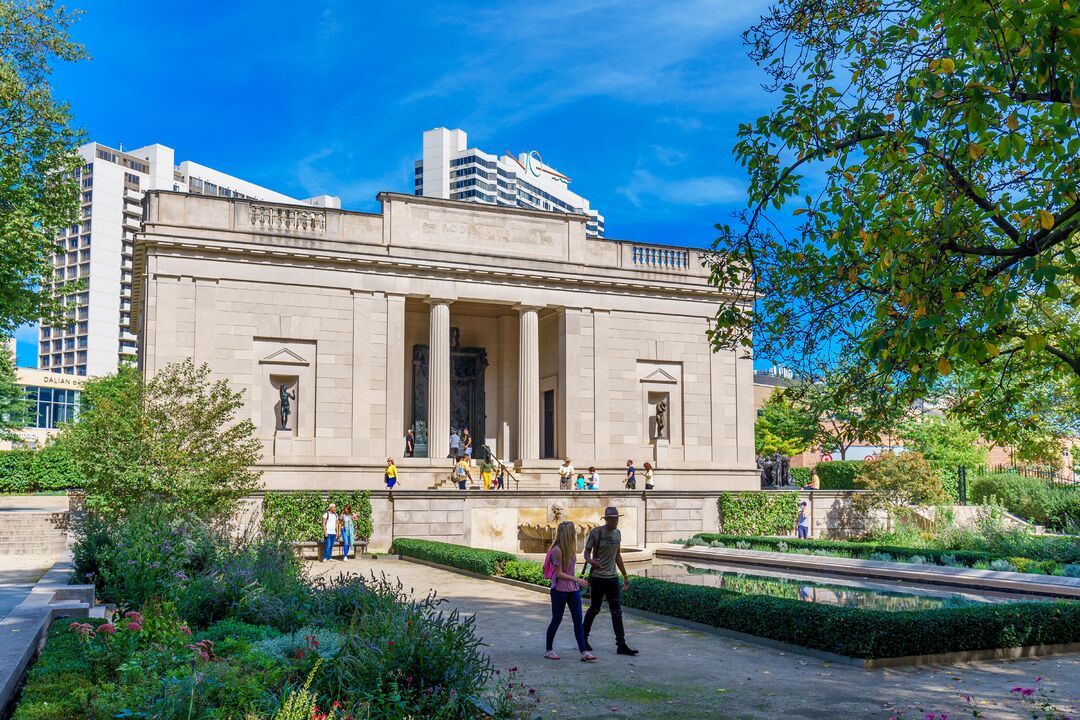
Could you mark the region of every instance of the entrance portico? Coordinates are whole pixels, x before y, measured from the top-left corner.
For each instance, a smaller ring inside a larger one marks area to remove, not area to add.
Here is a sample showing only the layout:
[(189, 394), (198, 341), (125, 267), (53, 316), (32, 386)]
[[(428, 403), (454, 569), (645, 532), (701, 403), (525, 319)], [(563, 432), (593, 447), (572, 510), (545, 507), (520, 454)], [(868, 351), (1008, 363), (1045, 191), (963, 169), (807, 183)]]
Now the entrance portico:
[[(568, 455), (580, 469), (592, 464), (603, 470), (605, 489), (616, 489), (627, 459), (652, 462), (664, 489), (758, 487), (753, 452), (752, 368), (750, 359), (711, 351), (705, 334), (717, 306), (727, 298), (711, 285), (693, 250), (585, 237), (584, 217), (391, 194), (380, 195), (384, 212), (375, 215), (168, 193), (149, 194), (147, 219), (137, 245), (134, 319), (140, 323), (141, 369), (150, 374), (169, 362), (192, 356), (241, 391), (264, 448), (262, 469), (267, 487), (379, 487), (386, 456), (400, 460), (403, 485), (447, 473), (450, 428), (472, 432), (476, 457), (486, 450), (517, 466), (531, 483), (555, 487), (558, 459)], [(294, 394), (292, 428), (279, 429), (272, 421), (282, 383)], [(407, 430), (415, 432), (419, 458), (401, 459)]]

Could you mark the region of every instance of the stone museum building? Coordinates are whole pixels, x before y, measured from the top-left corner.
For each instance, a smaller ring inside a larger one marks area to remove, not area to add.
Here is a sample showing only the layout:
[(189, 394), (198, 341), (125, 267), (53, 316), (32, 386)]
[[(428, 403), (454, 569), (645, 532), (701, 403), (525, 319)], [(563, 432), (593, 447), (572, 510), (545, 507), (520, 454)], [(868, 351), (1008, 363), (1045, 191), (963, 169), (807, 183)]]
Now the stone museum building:
[[(712, 353), (706, 334), (718, 304), (731, 300), (711, 284), (697, 252), (691, 249), (588, 237), (585, 216), (390, 193), (379, 194), (379, 214), (161, 191), (146, 194), (142, 232), (136, 236), (131, 324), (137, 329), (139, 365), (148, 376), (169, 363), (191, 357), (240, 391), (263, 446), (262, 475), (267, 488), (381, 488), (386, 457), (397, 459), (404, 489), (424, 489), (446, 481), (451, 431), (470, 430), (477, 459), (488, 451), (511, 466), (520, 488), (558, 488), (557, 468), (567, 456), (580, 471), (597, 466), (603, 491), (620, 490), (627, 460), (654, 463), (658, 490), (755, 489), (753, 362), (730, 352)], [(415, 457), (403, 458), (408, 431), (415, 439)]]

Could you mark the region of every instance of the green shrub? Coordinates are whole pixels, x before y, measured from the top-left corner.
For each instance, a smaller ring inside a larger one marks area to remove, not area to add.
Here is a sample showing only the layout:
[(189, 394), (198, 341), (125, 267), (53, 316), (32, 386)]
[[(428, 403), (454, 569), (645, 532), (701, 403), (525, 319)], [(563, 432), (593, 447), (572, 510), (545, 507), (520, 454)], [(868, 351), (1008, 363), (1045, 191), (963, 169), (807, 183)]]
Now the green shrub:
[(864, 465), (863, 461), (850, 460), (846, 461), (832, 461), (819, 463), (815, 468), (818, 474), (822, 490), (850, 490), (855, 489), (855, 480), (859, 476)]
[(622, 596), (625, 606), (848, 656), (871, 659), (983, 649), (1078, 642), (1080, 638), (1080, 603), (1013, 603), (895, 612), (803, 603), (792, 599), (740, 594), (718, 588), (672, 583), (650, 578), (636, 578)]
[(546, 587), (550, 587), (550, 581), (544, 577), (542, 564), (534, 561), (513, 560), (506, 562), (499, 574), (500, 576)]
[(402, 538), (396, 538), (390, 552), (453, 567), (484, 575), (498, 575), (506, 563), (517, 560), (516, 556), (506, 552), (471, 548), (453, 544), (432, 541)]
[(1054, 485), (1041, 478), (1025, 477), (1012, 471), (978, 476), (968, 476), (968, 497), (973, 503), (983, 504), (995, 501), (1005, 507), (1009, 512), (1035, 523), (1066, 532), (1080, 528), (1080, 488)]
[[(335, 503), (339, 511), (343, 510), (345, 506), (351, 506), (354, 516), (355, 539), (370, 539), (373, 532), (372, 509), (370, 499), (370, 493), (366, 490), (349, 492), (337, 491), (329, 493), (329, 503)], [(320, 515), (320, 538), (321, 540), (321, 512)]]
[(811, 484), (812, 480), (812, 468), (790, 468), (790, 473), (792, 481), (797, 485), (802, 486), (807, 486)]
[(799, 496), (798, 492), (770, 491), (751, 491), (721, 494), (717, 501), (721, 528), (727, 533), (742, 535), (772, 535), (784, 533), (793, 529), (798, 508)]
[(70, 456), (62, 446), (57, 443), (51, 443), (39, 450), (19, 449), (0, 451), (0, 492), (9, 493), (26, 493), (44, 491), (58, 491), (82, 487), (82, 480)]

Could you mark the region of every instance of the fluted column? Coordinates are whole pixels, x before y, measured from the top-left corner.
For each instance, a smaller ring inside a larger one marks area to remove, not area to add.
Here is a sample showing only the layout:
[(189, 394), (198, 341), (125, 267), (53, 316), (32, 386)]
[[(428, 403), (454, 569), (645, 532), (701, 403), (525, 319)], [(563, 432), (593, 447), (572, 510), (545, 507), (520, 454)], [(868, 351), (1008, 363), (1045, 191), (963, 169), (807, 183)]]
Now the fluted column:
[(538, 309), (534, 307), (520, 307), (519, 332), (518, 430), (518, 454), (520, 459), (525, 460), (539, 459), (540, 448), (539, 365), (538, 332)]
[(450, 422), (450, 322), (449, 303), (444, 300), (430, 300), (428, 375), (428, 458), (445, 458), (449, 448)]

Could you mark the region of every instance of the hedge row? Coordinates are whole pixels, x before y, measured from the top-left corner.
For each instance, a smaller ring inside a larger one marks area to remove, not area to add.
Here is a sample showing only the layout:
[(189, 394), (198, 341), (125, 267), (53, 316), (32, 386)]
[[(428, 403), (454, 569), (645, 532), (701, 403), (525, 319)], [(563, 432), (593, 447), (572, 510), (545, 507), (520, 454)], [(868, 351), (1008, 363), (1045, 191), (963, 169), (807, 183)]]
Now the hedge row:
[(799, 493), (795, 491), (763, 492), (757, 491), (720, 494), (717, 502), (720, 526), (726, 533), (750, 535), (773, 535), (794, 529), (798, 510)]
[(42, 491), (58, 491), (82, 487), (82, 479), (68, 453), (56, 445), (48, 445), (40, 450), (20, 449), (0, 452), (0, 493), (22, 493)]
[(507, 563), (517, 561), (516, 555), (499, 551), (472, 548), (459, 545), (432, 541), (402, 538), (396, 538), (392, 544), (391, 553), (403, 555), (440, 564), (458, 568), (482, 575), (498, 575)]
[[(624, 606), (856, 658), (871, 659), (986, 649), (1080, 642), (1080, 603), (1063, 601), (991, 604), (954, 608), (893, 612), (807, 603), (792, 599), (743, 594), (719, 588), (682, 584), (636, 576), (622, 596)], [(508, 553), (419, 540), (395, 539), (393, 552), (488, 575), (498, 575), (546, 586), (539, 562), (517, 560)]]
[(889, 554), (898, 560), (918, 556), (934, 564), (945, 565), (944, 557), (948, 555), (956, 564), (971, 567), (978, 563), (990, 563), (996, 560), (1007, 560), (1020, 572), (1043, 574), (1051, 574), (1058, 564), (1051, 560), (1038, 560), (1022, 557), (1008, 557), (984, 551), (946, 550), (930, 548), (915, 548), (870, 542), (815, 540), (799, 540), (791, 538), (779, 538), (741, 535), (702, 533), (694, 536), (705, 542), (721, 542), (729, 546), (739, 542), (745, 542), (778, 550), (781, 544), (786, 545), (789, 552), (801, 549), (810, 551), (821, 550), (848, 556), (866, 556), (877, 553)]
[(1014, 472), (1004, 472), (968, 478), (968, 496), (975, 503), (997, 502), (1013, 513), (1038, 524), (1047, 526), (1059, 531), (1075, 533), (1080, 531), (1080, 486), (1069, 486), (1055, 485), (1042, 478), (1022, 476)]
[(324, 500), (322, 493), (317, 491), (297, 491), (293, 492), (267, 492), (264, 496), (262, 506), (262, 529), (268, 534), (290, 542), (309, 541), (323, 541), (322, 517), (329, 503), (335, 503), (339, 512), (348, 504), (354, 512), (355, 539), (369, 539), (373, 531), (372, 510), (368, 491), (330, 492), (328, 499)]
[(625, 606), (856, 658), (872, 659), (987, 649), (1080, 642), (1080, 603), (1063, 601), (990, 604), (956, 608), (893, 612), (840, 607), (758, 595), (743, 595), (715, 587), (684, 585), (650, 578), (635, 578), (622, 598)]
[(864, 466), (864, 461), (858, 460), (847, 460), (845, 461), (832, 461), (818, 463), (815, 467), (819, 477), (821, 490), (849, 490), (856, 489), (855, 481), (859, 476)]

